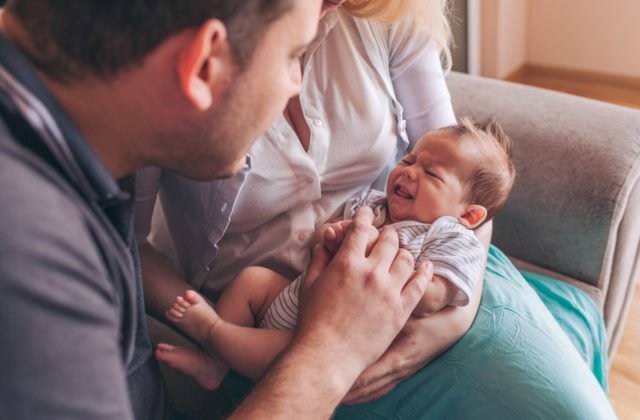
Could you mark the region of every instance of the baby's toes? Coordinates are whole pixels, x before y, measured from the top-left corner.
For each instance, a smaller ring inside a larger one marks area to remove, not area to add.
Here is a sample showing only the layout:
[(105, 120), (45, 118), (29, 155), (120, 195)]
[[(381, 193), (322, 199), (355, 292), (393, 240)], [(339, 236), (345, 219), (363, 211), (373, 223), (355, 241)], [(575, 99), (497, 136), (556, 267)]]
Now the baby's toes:
[(186, 300), (181, 296), (178, 296), (175, 303), (174, 302), (174, 306), (179, 306), (183, 309), (185, 310), (189, 308), (191, 305), (191, 303)]
[(184, 317), (184, 311), (182, 310), (178, 310), (174, 307), (169, 308), (166, 313), (167, 317), (174, 320), (181, 319)]

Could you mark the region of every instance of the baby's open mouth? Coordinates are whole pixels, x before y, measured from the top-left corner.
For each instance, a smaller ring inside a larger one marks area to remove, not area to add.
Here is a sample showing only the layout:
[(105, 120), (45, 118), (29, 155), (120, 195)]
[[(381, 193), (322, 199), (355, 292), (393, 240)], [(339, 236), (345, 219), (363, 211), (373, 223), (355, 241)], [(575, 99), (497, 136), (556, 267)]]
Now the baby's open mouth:
[(396, 185), (394, 191), (395, 194), (403, 198), (409, 199), (413, 199), (413, 195), (405, 188), (400, 185)]

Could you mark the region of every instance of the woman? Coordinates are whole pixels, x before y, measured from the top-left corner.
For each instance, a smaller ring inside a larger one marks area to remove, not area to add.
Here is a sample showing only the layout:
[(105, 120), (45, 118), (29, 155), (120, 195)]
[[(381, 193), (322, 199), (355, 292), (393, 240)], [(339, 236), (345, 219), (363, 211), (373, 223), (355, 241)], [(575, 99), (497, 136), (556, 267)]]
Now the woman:
[[(456, 123), (439, 58), (440, 50), (448, 57), (449, 30), (443, 0), (413, 2), (347, 2), (338, 8), (339, 2), (325, 2), (325, 15), (320, 23), (318, 36), (302, 59), (303, 83), (301, 95), (291, 100), (284, 113), (251, 150), (251, 172), (205, 186), (169, 174), (162, 175), (162, 205), (174, 241), (180, 268), (189, 283), (214, 300), (218, 293), (242, 268), (252, 265), (266, 265), (292, 278), (307, 266), (309, 251), (307, 242), (315, 228), (336, 213), (347, 199), (370, 186), (382, 173), (387, 163), (395, 163), (396, 154), (403, 155), (424, 132)], [(429, 327), (417, 328), (413, 340), (424, 341), (424, 354), (403, 365), (385, 364), (381, 371), (393, 370), (392, 381), (361, 390), (372, 398), (421, 367), (436, 354), (455, 342), (468, 328), (477, 309), (477, 301), (469, 307), (429, 321), (450, 334), (439, 332), (442, 342), (418, 335)], [(147, 206), (146, 215), (136, 214), (137, 220), (148, 220), (157, 184), (151, 178), (160, 174), (150, 170), (140, 175), (138, 208)], [(147, 279), (149, 270), (150, 250), (147, 246), (140, 250)], [(226, 230), (215, 209), (228, 216), (233, 208), (233, 215)], [(159, 288), (146, 287), (148, 297)], [(374, 370), (367, 380), (379, 379)], [(242, 185), (242, 191), (236, 199), (233, 194)], [(159, 304), (157, 313), (168, 306)], [(160, 245), (166, 254), (168, 247)], [(415, 20), (408, 15), (422, 17)]]
[[(455, 123), (439, 57), (440, 53), (448, 57), (449, 28), (444, 0), (404, 1), (333, 1), (324, 1), (324, 12), (315, 41), (310, 45), (302, 60), (303, 82), (300, 96), (292, 99), (283, 114), (252, 148), (246, 170), (233, 178), (206, 184), (192, 182), (171, 174), (149, 169), (139, 176), (138, 189), (141, 197), (136, 214), (139, 237), (146, 237), (154, 199), (158, 190), (168, 230), (157, 235), (152, 243), (165, 254), (170, 256), (183, 277), (169, 271), (152, 246), (145, 244), (140, 248), (145, 280), (145, 297), (152, 313), (159, 316), (185, 288), (184, 280), (214, 301), (219, 292), (242, 268), (252, 265), (266, 266), (291, 278), (304, 269), (308, 261), (308, 241), (315, 228), (336, 213), (348, 198), (375, 184), (378, 178), (384, 178), (386, 166), (405, 153), (424, 132)], [(398, 383), (413, 375), (400, 389), (373, 403), (341, 409), (338, 413), (350, 417), (394, 414), (400, 418), (449, 412), (461, 406), (456, 398), (463, 392), (432, 394), (433, 400), (425, 397), (425, 389), (447, 383), (455, 366), (443, 371), (428, 387), (424, 383), (443, 363), (434, 364), (414, 375), (427, 363), (462, 337), (473, 321), (481, 294), (478, 290), (472, 303), (464, 308), (449, 308), (431, 317), (409, 321), (404, 333), (377, 363), (364, 372), (345, 402), (362, 403), (389, 393)], [(503, 410), (502, 399), (484, 398), (493, 416), (513, 412), (511, 406)], [(486, 340), (464, 337), (475, 345), (486, 345)], [(449, 360), (461, 351), (457, 345), (447, 356)], [(486, 372), (477, 372), (471, 379), (486, 378)], [(472, 389), (479, 392), (491, 388), (483, 384)], [(459, 373), (466, 377), (472, 367), (467, 366)], [(508, 380), (501, 391), (509, 393), (511, 384)], [(457, 415), (464, 417), (472, 414), (462, 409)], [(440, 405), (430, 412), (437, 400)], [(498, 344), (498, 351), (508, 345)], [(166, 286), (154, 286), (160, 281)]]

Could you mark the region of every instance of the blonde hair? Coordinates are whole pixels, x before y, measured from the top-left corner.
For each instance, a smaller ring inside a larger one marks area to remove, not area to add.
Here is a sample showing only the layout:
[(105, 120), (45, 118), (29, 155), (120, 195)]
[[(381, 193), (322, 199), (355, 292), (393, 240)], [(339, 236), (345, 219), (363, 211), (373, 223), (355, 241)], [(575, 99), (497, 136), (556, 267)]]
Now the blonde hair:
[(451, 35), (451, 29), (449, 21), (449, 13), (448, 0), (347, 0), (341, 5), (348, 13), (356, 17), (375, 19), (384, 23), (392, 23), (412, 14), (414, 18), (414, 30), (427, 31), (440, 52), (444, 67), (446, 71), (450, 70), (452, 61), (450, 49)]

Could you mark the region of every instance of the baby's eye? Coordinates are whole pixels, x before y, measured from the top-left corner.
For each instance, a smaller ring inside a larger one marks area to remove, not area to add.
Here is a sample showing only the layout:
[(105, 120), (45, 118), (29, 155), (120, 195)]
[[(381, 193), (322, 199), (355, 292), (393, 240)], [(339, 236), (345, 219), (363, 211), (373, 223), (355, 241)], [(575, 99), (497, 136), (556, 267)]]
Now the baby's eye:
[(411, 165), (411, 162), (407, 159), (405, 158), (400, 161), (401, 164), (406, 165)]
[(430, 176), (435, 178), (439, 178), (438, 177), (435, 173), (428, 169), (425, 169), (425, 173)]

